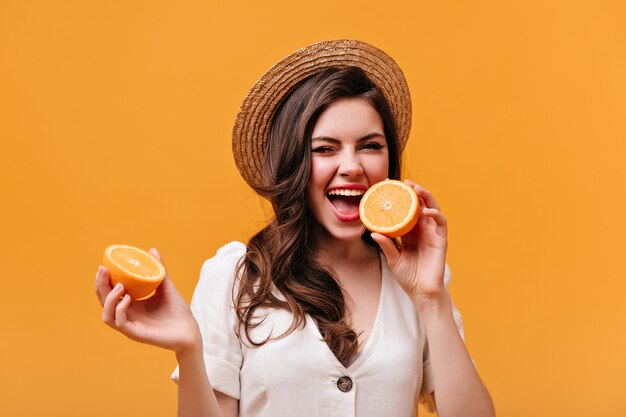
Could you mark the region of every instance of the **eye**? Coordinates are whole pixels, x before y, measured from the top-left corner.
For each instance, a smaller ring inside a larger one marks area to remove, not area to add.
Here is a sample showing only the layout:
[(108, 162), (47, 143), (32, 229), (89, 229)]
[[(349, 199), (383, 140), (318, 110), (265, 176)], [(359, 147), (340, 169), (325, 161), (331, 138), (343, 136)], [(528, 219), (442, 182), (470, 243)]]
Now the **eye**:
[(320, 146), (312, 148), (311, 152), (314, 153), (318, 153), (320, 154), (332, 152), (334, 149), (330, 146)]
[(377, 150), (379, 150), (383, 148), (385, 146), (377, 142), (366, 142), (362, 147), (362, 149)]

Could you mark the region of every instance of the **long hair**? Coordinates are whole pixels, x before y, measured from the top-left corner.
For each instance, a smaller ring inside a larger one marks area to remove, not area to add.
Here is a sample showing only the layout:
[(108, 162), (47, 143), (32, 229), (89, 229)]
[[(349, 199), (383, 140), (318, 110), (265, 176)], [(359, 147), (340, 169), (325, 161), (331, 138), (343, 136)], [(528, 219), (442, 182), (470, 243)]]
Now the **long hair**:
[[(311, 135), (317, 119), (329, 105), (341, 99), (350, 98), (364, 99), (377, 110), (383, 122), (389, 157), (389, 178), (400, 179), (400, 153), (394, 119), (385, 97), (358, 67), (326, 69), (301, 82), (280, 105), (273, 120), (266, 149), (262, 185), (255, 187), (256, 192), (271, 202), (275, 215), (269, 224), (251, 238), (245, 255), (238, 267), (239, 284), (233, 295), (236, 311), (247, 340), (254, 346), (260, 346), (270, 340), (270, 336), (264, 340), (252, 340), (249, 332), (263, 322), (254, 312), (259, 308), (284, 308), (293, 314), (293, 324), (279, 338), (286, 336), (305, 323), (305, 315), (309, 314), (317, 323), (321, 334), (335, 356), (345, 365), (358, 350), (358, 336), (347, 322), (345, 298), (333, 272), (314, 260), (319, 251), (313, 233), (318, 225), (306, 203), (305, 192), (311, 171)], [(376, 245), (367, 232), (363, 237), (369, 244)]]

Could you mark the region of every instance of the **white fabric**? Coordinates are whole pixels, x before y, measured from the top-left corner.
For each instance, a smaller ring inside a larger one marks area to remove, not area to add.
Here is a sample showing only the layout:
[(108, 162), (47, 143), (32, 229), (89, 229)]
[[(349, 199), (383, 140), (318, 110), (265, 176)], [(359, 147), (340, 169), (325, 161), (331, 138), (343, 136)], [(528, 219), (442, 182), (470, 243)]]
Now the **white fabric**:
[[(269, 342), (260, 347), (253, 347), (238, 338), (236, 315), (233, 308), (232, 289), (236, 265), (246, 251), (245, 245), (239, 242), (231, 242), (218, 250), (217, 254), (203, 264), (199, 280), (191, 302), (191, 309), (200, 326), (204, 344), (204, 357), (208, 377), (213, 388), (239, 400), (239, 417), (325, 416), (346, 416), (407, 417), (416, 415), (415, 399), (434, 390), (424, 329), (419, 320), (413, 304), (394, 278), (385, 258), (381, 255), (382, 275), (382, 287), (378, 311), (372, 331), (358, 358), (347, 369), (338, 361), (324, 341), (310, 316), (306, 315), (306, 325), (283, 338)], [(270, 333), (275, 336), (282, 334), (292, 322), (292, 314), (282, 309), (267, 309), (261, 312), (268, 316), (262, 325), (251, 331), (252, 340), (264, 340)], [(353, 388), (347, 392), (339, 391), (336, 381), (343, 376), (351, 377)], [(463, 334), (459, 313), (453, 305), (459, 331)], [(178, 366), (170, 378), (178, 382)], [(446, 265), (446, 285), (450, 280), (450, 272)]]

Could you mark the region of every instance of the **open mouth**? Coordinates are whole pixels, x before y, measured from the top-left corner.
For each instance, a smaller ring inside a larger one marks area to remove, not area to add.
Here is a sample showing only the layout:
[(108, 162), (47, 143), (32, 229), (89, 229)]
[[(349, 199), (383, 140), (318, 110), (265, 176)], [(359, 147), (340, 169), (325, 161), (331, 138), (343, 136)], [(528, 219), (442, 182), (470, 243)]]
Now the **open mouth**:
[(351, 217), (358, 216), (360, 200), (365, 192), (365, 190), (357, 189), (333, 189), (326, 193), (328, 199), (337, 212), (342, 215)]

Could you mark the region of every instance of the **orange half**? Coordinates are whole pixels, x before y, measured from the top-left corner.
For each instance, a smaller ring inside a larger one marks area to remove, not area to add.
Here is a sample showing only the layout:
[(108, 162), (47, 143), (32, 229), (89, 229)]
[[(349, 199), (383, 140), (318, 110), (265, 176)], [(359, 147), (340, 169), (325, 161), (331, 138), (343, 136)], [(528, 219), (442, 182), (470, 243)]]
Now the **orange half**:
[(416, 224), (419, 216), (419, 200), (417, 194), (411, 186), (401, 181), (387, 179), (371, 186), (362, 197), (359, 208), (360, 219), (367, 229), (373, 232), (380, 233), (392, 238), (402, 236), (409, 232)]
[(119, 282), (123, 284), (126, 292), (134, 299), (144, 298), (154, 292), (166, 276), (166, 270), (164, 266), (158, 259), (148, 252), (133, 246), (116, 244), (107, 247), (104, 252), (102, 261), (104, 266), (109, 270), (111, 279), (111, 285), (114, 286)]

